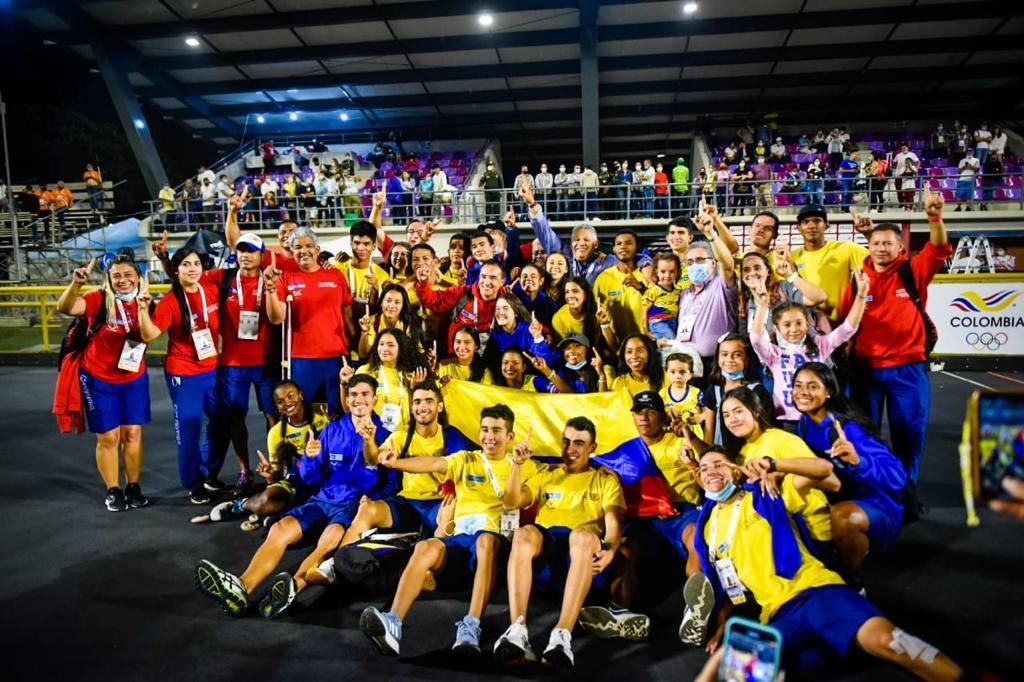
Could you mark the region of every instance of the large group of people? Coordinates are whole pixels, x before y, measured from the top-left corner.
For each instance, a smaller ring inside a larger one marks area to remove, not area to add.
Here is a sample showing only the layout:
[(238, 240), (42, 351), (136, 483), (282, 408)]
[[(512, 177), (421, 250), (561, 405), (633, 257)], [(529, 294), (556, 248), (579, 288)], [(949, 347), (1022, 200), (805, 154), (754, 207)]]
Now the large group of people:
[[(276, 249), (238, 224), (245, 196), (229, 198), (224, 229), (236, 259), (228, 269), (212, 269), (193, 249), (153, 246), (171, 280), (171, 292), (155, 303), (130, 253), (103, 262), (101, 289), (81, 294), (93, 267), (76, 270), (58, 308), (85, 321), (86, 348), (65, 358), (61, 377), (70, 393), (77, 384), (111, 512), (141, 507), (142, 429), (150, 418), (145, 348), (167, 335), (166, 385), (172, 400), (180, 482), (191, 503), (208, 506), (211, 521), (236, 520), (247, 530), (268, 529), (244, 571), (236, 574), (205, 558), (195, 566), (196, 585), (231, 615), (281, 616), (308, 585), (336, 583), (333, 556), (374, 528), (421, 532), (387, 609), (366, 608), (358, 626), (383, 654), (399, 654), (404, 620), (423, 590), (473, 586), (466, 614), (456, 625), (454, 651), (473, 655), (481, 650), (481, 619), (505, 567), (511, 623), (492, 648), (500, 661), (535, 659), (526, 615), (534, 587), (561, 594), (561, 613), (539, 657), (555, 666), (572, 667), (575, 625), (601, 637), (644, 638), (651, 623), (635, 610), (638, 568), (662, 547), (679, 561), (667, 579), (685, 585), (679, 637), (686, 645), (716, 650), (732, 612), (754, 613), (783, 632), (788, 666), (803, 670), (862, 650), (928, 679), (957, 679), (960, 670), (945, 654), (896, 626), (863, 596), (862, 565), (897, 540), (902, 524), (922, 511), (915, 494), (928, 421), (927, 351), (932, 329), (923, 308), (929, 283), (950, 254), (941, 195), (924, 195), (931, 238), (918, 255), (907, 254), (899, 225), (852, 216), (868, 245), (826, 239), (829, 217), (822, 205), (805, 205), (796, 218), (804, 246), (793, 250), (777, 239), (780, 220), (767, 210), (753, 217), (747, 249), (736, 242), (713, 202), (700, 201), (695, 216), (669, 220), (666, 250), (644, 249), (634, 230), (618, 230), (606, 255), (594, 226), (580, 223), (565, 242), (552, 229), (536, 181), (518, 186), (533, 236), (521, 236), (516, 212), (452, 237), (444, 254), (431, 245), (433, 224), (411, 219), (397, 242), (383, 226), (384, 192), (375, 196), (371, 217), (350, 227), (350, 253), (324, 255), (313, 227), (282, 222)], [(590, 466), (604, 427), (582, 414), (566, 420), (560, 443), (536, 443), (509, 396), (627, 391), (636, 433), (665, 482), (671, 513), (643, 517), (613, 470)], [(480, 412), (478, 433), (464, 435), (449, 427), (446, 388), (453, 380), (502, 387), (504, 397)], [(253, 389), (267, 425), (266, 449), (253, 467), (245, 419)], [(295, 572), (277, 572), (287, 548), (305, 539), (313, 546)], [(241, 472), (233, 491), (219, 477), (232, 446)], [(533, 457), (538, 447), (561, 452), (561, 462), (546, 465)], [(879, 435), (883, 411), (892, 441)]]

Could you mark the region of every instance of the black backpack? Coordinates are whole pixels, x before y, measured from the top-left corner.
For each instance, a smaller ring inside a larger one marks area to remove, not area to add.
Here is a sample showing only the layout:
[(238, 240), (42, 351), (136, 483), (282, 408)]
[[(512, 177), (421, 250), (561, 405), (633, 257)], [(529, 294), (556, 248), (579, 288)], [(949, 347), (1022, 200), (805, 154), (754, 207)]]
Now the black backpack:
[(61, 368), (65, 357), (72, 355), (79, 355), (84, 351), (93, 337), (106, 322), (107, 313), (106, 305), (101, 305), (90, 326), (86, 317), (74, 317), (67, 329), (61, 342), (57, 363), (58, 372)]
[(423, 536), (418, 532), (412, 532), (395, 534), (378, 532), (355, 543), (340, 548), (335, 554), (335, 569), (337, 577), (369, 596), (393, 593), (413, 551), (414, 546)]

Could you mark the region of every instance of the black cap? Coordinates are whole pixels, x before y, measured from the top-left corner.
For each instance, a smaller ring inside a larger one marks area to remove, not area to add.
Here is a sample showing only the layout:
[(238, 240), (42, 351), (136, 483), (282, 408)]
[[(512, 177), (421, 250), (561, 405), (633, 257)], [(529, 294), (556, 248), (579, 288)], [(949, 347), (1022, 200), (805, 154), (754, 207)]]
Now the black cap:
[(810, 204), (802, 207), (797, 216), (797, 223), (809, 217), (819, 217), (827, 221), (827, 212), (824, 206), (817, 204)]
[(664, 402), (658, 393), (654, 391), (643, 391), (633, 395), (633, 404), (631, 410), (633, 412), (637, 412), (644, 409), (653, 409), (659, 412), (665, 412), (665, 407)]
[(590, 349), (590, 344), (586, 336), (579, 334), (572, 334), (561, 340), (557, 345), (560, 350), (570, 343), (578, 343)]

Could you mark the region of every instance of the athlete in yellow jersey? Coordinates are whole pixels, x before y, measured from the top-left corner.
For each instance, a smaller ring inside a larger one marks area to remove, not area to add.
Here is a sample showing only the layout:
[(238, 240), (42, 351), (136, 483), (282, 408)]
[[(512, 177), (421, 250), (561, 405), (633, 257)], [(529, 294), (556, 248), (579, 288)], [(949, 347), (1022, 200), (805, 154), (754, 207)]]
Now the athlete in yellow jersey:
[(865, 247), (850, 241), (826, 241), (824, 236), (828, 225), (827, 214), (823, 206), (808, 205), (801, 209), (797, 217), (798, 227), (805, 245), (792, 251), (791, 258), (800, 277), (821, 288), (826, 293), (826, 301), (822, 306), (831, 320), (837, 321), (839, 304), (846, 288), (850, 283), (853, 272), (861, 269), (868, 253)]
[[(802, 511), (809, 491), (817, 487), (833, 488), (839, 484), (828, 459), (753, 459), (740, 469), (715, 445), (702, 454), (698, 477), (708, 499), (701, 513), (700, 545), (706, 572), (692, 576), (684, 590), (688, 609), (679, 633), (684, 642), (701, 645), (705, 626), (720, 595), (718, 629), (708, 648), (715, 649), (732, 603), (741, 603), (748, 592), (761, 607), (761, 619), (781, 632), (788, 672), (805, 676), (809, 671), (804, 667), (810, 661), (824, 661), (826, 655), (848, 657), (855, 644), (868, 654), (898, 664), (920, 678), (930, 680), (957, 680), (964, 674), (952, 660), (932, 646), (895, 626), (868, 600), (843, 583), (842, 578), (814, 557), (794, 530), (791, 515)], [(754, 485), (739, 486), (743, 479)]]
[[(577, 621), (583, 603), (593, 583), (606, 584), (609, 579), (607, 569), (621, 544), (621, 518), (626, 506), (618, 479), (613, 473), (589, 467), (589, 460), (596, 448), (596, 426), (586, 417), (574, 417), (567, 422), (562, 439), (562, 465), (539, 473), (523, 482), (520, 471), (533, 454), (529, 437), (513, 449), (511, 474), (507, 480), (502, 501), (505, 509), (510, 510), (537, 504), (539, 508), (534, 524), (520, 527), (515, 533), (508, 565), (508, 587), (511, 625), (495, 644), (494, 653), (499, 660), (534, 659), (525, 620), (535, 569), (542, 585), (562, 590), (562, 609), (543, 655), (545, 661), (558, 666), (572, 668), (574, 659), (571, 643), (571, 632)], [(644, 630), (648, 625), (645, 617), (641, 617)]]
[[(502, 496), (513, 465), (505, 455), (514, 438), (514, 414), (508, 406), (500, 404), (481, 409), (481, 423), (478, 437), (482, 450), (458, 452), (443, 458), (421, 457), (398, 459), (395, 452), (381, 451), (380, 464), (408, 473), (437, 473), (442, 480), (454, 481), (456, 493), (454, 534), (443, 539), (431, 538), (418, 543), (400, 581), (390, 610), (383, 613), (372, 607), (364, 610), (360, 618), (360, 628), (384, 655), (398, 655), (402, 633), (402, 621), (421, 592), (427, 572), (443, 572), (443, 578), (457, 584), (473, 575), (473, 591), (467, 615), (457, 623), (456, 639), (452, 650), (461, 653), (479, 653), (480, 621), (494, 587), (498, 559), (507, 542), (500, 533), (503, 522)], [(539, 470), (531, 459), (522, 466), (522, 479), (527, 480)], [(504, 516), (504, 522), (512, 526), (512, 516)]]

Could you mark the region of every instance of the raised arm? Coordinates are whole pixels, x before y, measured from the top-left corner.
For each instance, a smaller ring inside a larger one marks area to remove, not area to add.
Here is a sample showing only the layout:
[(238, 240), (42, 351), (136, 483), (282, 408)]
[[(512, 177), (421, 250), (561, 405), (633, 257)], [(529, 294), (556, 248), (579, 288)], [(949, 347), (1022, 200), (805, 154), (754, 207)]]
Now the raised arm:
[(271, 265), (266, 268), (263, 275), (266, 294), (265, 298), (267, 317), (272, 324), (279, 325), (285, 321), (286, 313), (286, 303), (276, 296), (277, 287), (280, 282), (281, 270), (276, 267), (276, 255), (271, 251)]
[(57, 304), (57, 310), (61, 313), (80, 317), (85, 315), (87, 307), (80, 294), (81, 287), (87, 282), (95, 264), (95, 257), (89, 261), (86, 267), (73, 269), (71, 281), (59, 298)]
[(941, 193), (932, 193), (928, 185), (925, 183), (924, 192), (924, 209), (929, 223), (930, 231), (930, 242), (936, 247), (942, 247), (946, 245), (948, 241), (948, 234), (943, 221), (942, 215), (944, 204), (944, 199)]
[(738, 254), (740, 249), (739, 245), (731, 231), (722, 219), (717, 206), (713, 204), (707, 204), (703, 196), (700, 201), (702, 208), (713, 218), (715, 230), (725, 247), (732, 254)]
[(522, 466), (531, 458), (533, 453), (531, 443), (533, 431), (531, 427), (525, 440), (515, 446), (511, 455), (511, 463), (510, 472), (502, 496), (502, 508), (507, 511), (528, 506), (533, 503), (533, 495), (529, 488), (522, 484)]
[(551, 227), (542, 207), (536, 202), (531, 188), (520, 188), (519, 195), (528, 206), (529, 218), (535, 234), (548, 254), (562, 251), (560, 239)]
[(822, 288), (801, 277), (798, 271), (794, 268), (789, 253), (788, 244), (776, 247), (774, 254), (774, 268), (776, 273), (795, 287), (802, 294), (802, 303), (810, 307), (815, 307), (827, 301), (827, 294)]
[(140, 282), (140, 290), (136, 300), (139, 320), (139, 325), (140, 335), (144, 342), (148, 343), (156, 339), (162, 334), (162, 330), (153, 322), (149, 313), (150, 306), (153, 300), (148, 288), (148, 282), (143, 278)]
[(378, 461), (381, 466), (408, 473), (431, 473), (446, 474), (448, 467), (446, 457), (422, 457), (398, 458), (396, 453), (391, 448), (380, 448), (378, 455)]
[(854, 271), (853, 277), (856, 283), (857, 292), (849, 312), (846, 318), (846, 322), (855, 329), (858, 328), (864, 313), (870, 284), (870, 280), (866, 272), (862, 268)]

